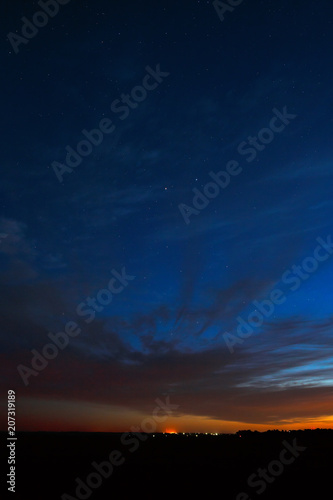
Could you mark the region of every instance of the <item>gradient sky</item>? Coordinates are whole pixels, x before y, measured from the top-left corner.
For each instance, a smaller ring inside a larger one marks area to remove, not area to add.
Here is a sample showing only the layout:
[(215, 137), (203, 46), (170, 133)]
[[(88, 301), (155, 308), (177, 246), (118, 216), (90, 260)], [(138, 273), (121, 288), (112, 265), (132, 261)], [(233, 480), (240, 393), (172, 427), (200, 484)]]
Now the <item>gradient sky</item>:
[[(7, 33), (21, 34), (24, 16), (30, 20), (40, 8), (36, 2), (12, 1), (1, 20), (2, 95), (0, 257), (1, 387), (4, 395), (11, 388), (17, 392), (18, 430), (127, 430), (153, 415), (157, 399), (166, 400), (178, 406), (158, 430), (233, 432), (239, 429), (326, 427), (333, 426), (332, 309), (333, 255), (320, 241), (329, 243), (332, 230), (332, 71), (330, 61), (333, 38), (331, 1), (245, 0), (221, 20), (211, 1), (70, 1), (15, 53)], [(42, 353), (51, 333), (63, 332), (74, 321), (80, 330), (46, 367), (23, 381), (17, 366), (31, 367), (32, 349)], [(66, 162), (66, 145), (75, 148), (85, 137), (81, 131), (96, 129), (104, 118), (112, 120), (113, 128), (72, 171), (56, 176), (54, 165)], [(278, 288), (282, 303), (273, 305), (266, 318), (230, 349), (225, 338), (235, 338), (240, 320), (245, 321)], [(195, 209), (194, 197), (230, 162), (236, 162), (240, 170), (217, 195)], [(131, 93), (158, 64), (164, 75), (157, 86), (149, 76), (150, 89), (120, 112), (118, 98)], [(109, 298), (101, 292), (120, 270), (131, 277), (125, 287), (118, 279), (112, 300), (87, 313), (87, 298)], [(245, 154), (248, 141), (259, 135), (266, 141)], [(283, 109), (294, 118), (271, 122)], [(267, 129), (272, 123), (281, 128), (271, 138)], [(186, 222), (182, 207), (194, 207)]]

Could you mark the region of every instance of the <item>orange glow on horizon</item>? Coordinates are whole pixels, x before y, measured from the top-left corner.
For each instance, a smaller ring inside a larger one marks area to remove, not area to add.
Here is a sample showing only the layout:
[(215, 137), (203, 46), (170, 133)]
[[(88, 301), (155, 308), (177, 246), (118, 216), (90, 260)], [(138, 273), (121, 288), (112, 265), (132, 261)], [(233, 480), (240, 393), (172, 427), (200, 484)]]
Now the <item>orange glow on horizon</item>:
[[(87, 402), (21, 397), (20, 402), (20, 427), (22, 431), (60, 431), (103, 432), (129, 432), (133, 426), (139, 430), (147, 418), (152, 420), (152, 415), (122, 407)], [(255, 423), (240, 419), (236, 421), (230, 420), (218, 420), (204, 416), (183, 414), (176, 416), (170, 415), (163, 425), (156, 423), (156, 429), (152, 428), (151, 432), (164, 432), (168, 434), (177, 434), (185, 432), (194, 433), (234, 433), (241, 429), (255, 430), (262, 432), (273, 429), (284, 430), (327, 428), (333, 429), (333, 414), (323, 414), (317, 417), (293, 418), (286, 420), (281, 419), (265, 423)]]

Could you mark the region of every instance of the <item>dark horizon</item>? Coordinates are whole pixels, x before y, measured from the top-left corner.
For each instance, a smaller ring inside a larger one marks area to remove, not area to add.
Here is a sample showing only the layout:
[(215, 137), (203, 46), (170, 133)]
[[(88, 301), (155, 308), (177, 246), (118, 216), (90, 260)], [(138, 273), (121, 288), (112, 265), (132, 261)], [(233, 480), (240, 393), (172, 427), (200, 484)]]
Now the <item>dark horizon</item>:
[[(156, 499), (156, 491), (162, 489), (161, 498), (170, 498), (172, 493), (196, 495), (199, 487), (205, 491), (221, 490), (221, 494), (233, 500), (254, 500), (260, 493), (260, 498), (271, 500), (302, 498), (324, 498), (331, 481), (333, 433), (331, 429), (308, 430), (294, 431), (267, 431), (263, 433), (241, 430), (241, 434), (223, 434), (216, 436), (202, 434), (174, 435), (155, 434), (155, 437), (138, 433), (56, 433), (21, 433), (17, 442), (17, 456), (24, 468), (19, 471), (21, 490), (27, 496), (31, 493), (35, 499), (65, 500), (104, 499), (116, 494), (126, 499), (136, 497), (141, 491), (147, 499)], [(38, 489), (34, 482), (37, 473)]]
[[(314, 432), (333, 432), (333, 428), (310, 428), (282, 429), (275, 428), (262, 431), (247, 429), (239, 429), (235, 432), (231, 433), (225, 432), (213, 433), (215, 432), (205, 432), (195, 431), (185, 432), (173, 430), (157, 431), (145, 432), (141, 430), (136, 430), (127, 429), (115, 431), (85, 431), (71, 430), (61, 431), (51, 430), (53, 431), (45, 430), (23, 430), (17, 431), (16, 435), (25, 434), (93, 434), (112, 434), (117, 435), (128, 434), (133, 435), (140, 433), (150, 436), (157, 435), (166, 435), (175, 437), (179, 436), (188, 435), (213, 436), (236, 436), (241, 433), (247, 436), (261, 434), (261, 435), (275, 433), (285, 433)], [(7, 430), (0, 430), (0, 434), (5, 434)]]

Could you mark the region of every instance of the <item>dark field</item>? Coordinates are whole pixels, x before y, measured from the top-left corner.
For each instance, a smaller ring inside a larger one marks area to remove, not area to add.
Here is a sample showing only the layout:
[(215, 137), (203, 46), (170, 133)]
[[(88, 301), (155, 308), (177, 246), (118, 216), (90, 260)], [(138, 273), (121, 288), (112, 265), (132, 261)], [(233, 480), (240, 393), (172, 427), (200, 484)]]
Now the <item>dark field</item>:
[[(333, 431), (317, 430), (312, 431), (278, 432), (274, 431), (263, 433), (242, 432), (238, 435), (181, 435), (177, 434), (135, 435), (92, 433), (20, 433), (16, 443), (16, 494), (8, 492), (9, 498), (43, 500), (82, 498), (101, 499), (111, 499), (116, 498), (129, 499), (141, 496), (146, 499), (167, 498), (186, 498), (194, 496), (237, 500), (260, 499), (322, 499), (331, 498)], [(90, 490), (83, 486), (76, 492), (78, 484), (75, 478), (80, 478), (85, 485), (90, 482)], [(98, 472), (95, 468), (100, 466), (101, 462), (106, 462)], [(8, 435), (3, 434), (3, 443)]]

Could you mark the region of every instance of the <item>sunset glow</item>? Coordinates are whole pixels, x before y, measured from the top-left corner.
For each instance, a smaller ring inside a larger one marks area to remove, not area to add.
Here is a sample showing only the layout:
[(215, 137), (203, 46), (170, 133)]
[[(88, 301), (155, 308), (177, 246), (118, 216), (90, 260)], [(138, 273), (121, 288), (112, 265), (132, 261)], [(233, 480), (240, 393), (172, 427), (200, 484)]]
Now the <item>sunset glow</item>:
[[(1, 390), (15, 390), (21, 430), (124, 432), (139, 428), (149, 433), (201, 432), (232, 433), (240, 429), (262, 430), (331, 427), (333, 402), (332, 295), (333, 270), (331, 117), (327, 100), (332, 94), (331, 70), (325, 58), (331, 36), (331, 2), (307, 9), (300, 1), (207, 2), (136, 2), (128, 9), (120, 2), (97, 0), (78, 9), (76, 1), (8, 2), (8, 40), (3, 32), (3, 115), (9, 124), (3, 128), (0, 230), (0, 284)], [(33, 13), (43, 3), (45, 12)], [(60, 10), (48, 19), (48, 10)]]

